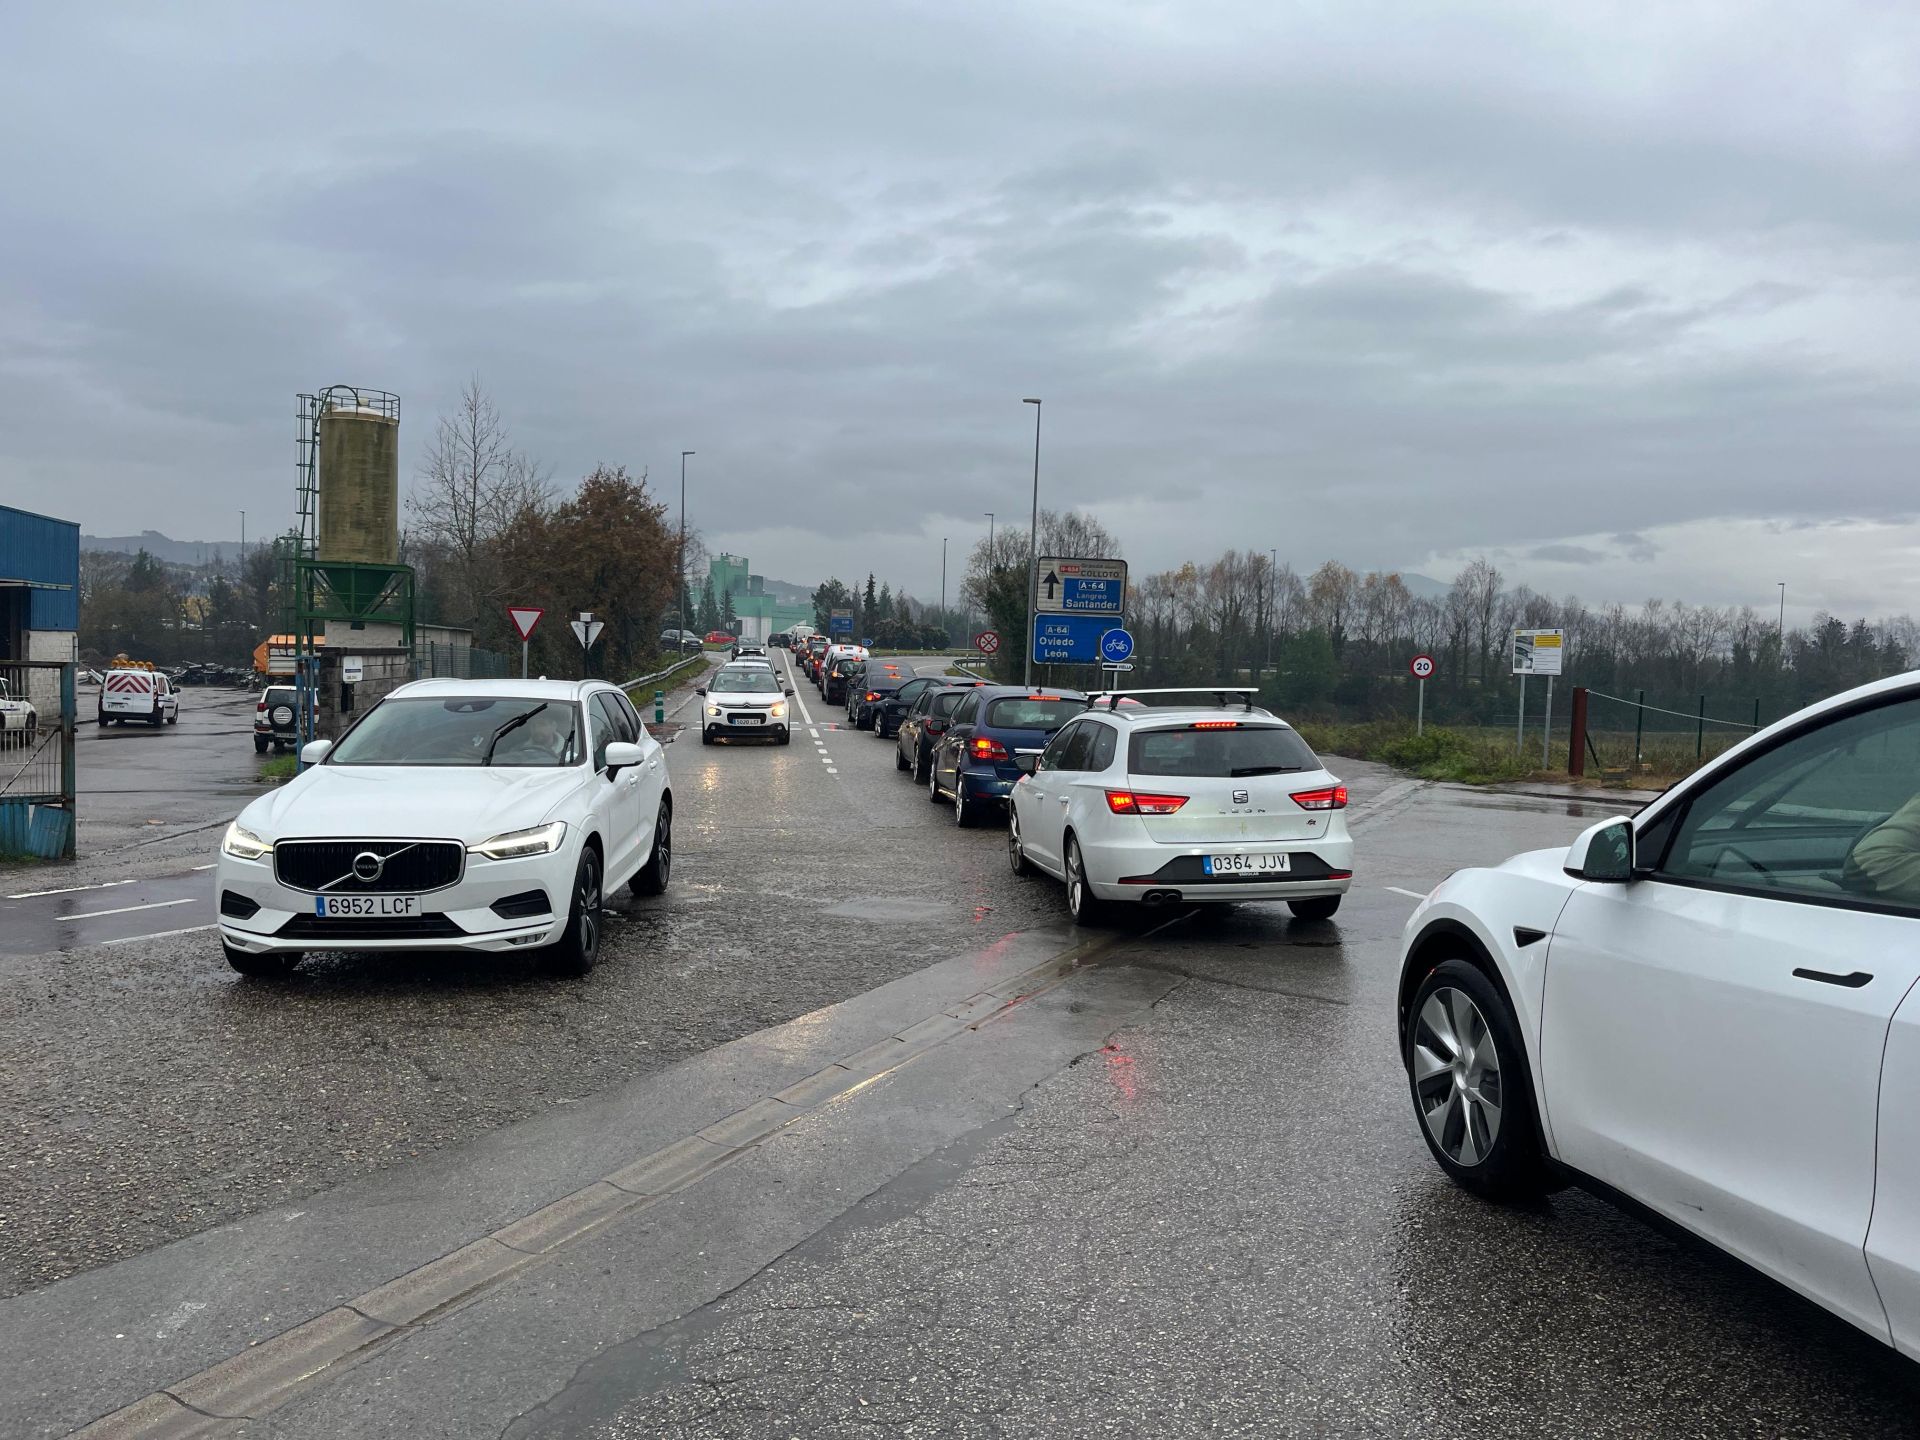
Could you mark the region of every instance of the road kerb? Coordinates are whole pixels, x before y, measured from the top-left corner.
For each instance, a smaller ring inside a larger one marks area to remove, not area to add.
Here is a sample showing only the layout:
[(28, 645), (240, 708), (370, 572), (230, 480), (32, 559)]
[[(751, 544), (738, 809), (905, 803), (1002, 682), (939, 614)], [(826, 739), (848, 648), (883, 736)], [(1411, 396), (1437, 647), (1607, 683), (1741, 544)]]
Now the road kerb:
[(599, 1180), (492, 1233), (490, 1238), (529, 1255), (544, 1254), (630, 1209), (645, 1198)]
[(636, 1195), (659, 1196), (671, 1193), (685, 1186), (727, 1160), (736, 1152), (733, 1148), (715, 1144), (694, 1133), (649, 1154), (603, 1177), (606, 1183)]
[(190, 1408), (210, 1417), (234, 1419), (262, 1415), (286, 1398), (295, 1387), (331, 1365), (399, 1332), (401, 1328), (341, 1305), (301, 1325), (263, 1341), (179, 1383), (166, 1387), (166, 1393)]
[(170, 1395), (155, 1392), (122, 1409), (100, 1418), (72, 1434), (68, 1440), (187, 1440), (232, 1427), (236, 1422), (207, 1416), (188, 1408)]
[(396, 1326), (417, 1324), (481, 1288), (532, 1262), (533, 1256), (485, 1236), (347, 1302), (349, 1307), (368, 1317)]

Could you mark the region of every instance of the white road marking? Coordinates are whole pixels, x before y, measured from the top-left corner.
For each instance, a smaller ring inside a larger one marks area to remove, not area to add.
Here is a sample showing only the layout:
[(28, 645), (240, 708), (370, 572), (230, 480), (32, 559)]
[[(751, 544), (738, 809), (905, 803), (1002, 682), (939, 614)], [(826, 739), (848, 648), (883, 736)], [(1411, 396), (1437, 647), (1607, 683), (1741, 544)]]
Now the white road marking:
[[(194, 872), (199, 872), (216, 868), (217, 862), (191, 867)], [(119, 882), (122, 883), (131, 883), (129, 882)]]
[(1391, 892), (1410, 898), (1423, 901), (1428, 898), (1427, 893), (1417, 892), (1397, 886), (1384, 886), (1383, 888)]
[(106, 945), (116, 945), (183, 935), (217, 928), (216, 924), (211, 923), (201, 925), (108, 940), (102, 943)]
[(9, 895), (4, 898), (15, 900), (81, 892), (138, 883), (134, 880), (129, 879), (119, 881), (43, 890)]
[(199, 897), (188, 897), (162, 902), (157, 902), (92, 912), (85, 912), (71, 916), (55, 917), (64, 920), (75, 920), (87, 918), (97, 918), (159, 908), (165, 908), (192, 903), (199, 903)]

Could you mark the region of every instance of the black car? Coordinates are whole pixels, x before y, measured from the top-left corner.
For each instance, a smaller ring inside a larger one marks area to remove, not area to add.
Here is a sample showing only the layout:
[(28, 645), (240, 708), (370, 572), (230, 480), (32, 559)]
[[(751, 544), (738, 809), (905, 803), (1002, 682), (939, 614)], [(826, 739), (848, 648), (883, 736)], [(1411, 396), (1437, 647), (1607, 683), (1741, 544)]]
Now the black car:
[(896, 744), (896, 769), (911, 772), (917, 783), (926, 783), (934, 749), (947, 727), (956, 708), (981, 682), (952, 682), (939, 681), (921, 692), (899, 723)]
[(863, 668), (863, 662), (852, 656), (842, 656), (835, 659), (823, 672), (821, 682), (821, 691), (824, 701), (829, 704), (844, 704), (850, 688), (849, 682), (855, 672)]
[(858, 730), (873, 730), (876, 726), (881, 706), (899, 692), (909, 678), (868, 664), (851, 678), (846, 699), (848, 719)]
[(926, 690), (950, 683), (946, 677), (931, 676), (927, 677), (901, 677), (898, 688), (890, 692), (883, 692), (874, 704), (870, 727), (878, 738), (887, 739), (894, 738), (905, 715), (919, 696)]

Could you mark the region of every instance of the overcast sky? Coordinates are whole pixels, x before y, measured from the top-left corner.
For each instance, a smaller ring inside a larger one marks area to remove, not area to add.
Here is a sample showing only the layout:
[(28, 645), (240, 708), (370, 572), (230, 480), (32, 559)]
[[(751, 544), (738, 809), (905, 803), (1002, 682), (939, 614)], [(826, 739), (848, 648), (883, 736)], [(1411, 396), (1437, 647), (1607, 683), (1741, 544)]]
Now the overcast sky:
[(677, 504), (677, 452), (691, 448), (689, 522), (766, 573), (797, 581), (877, 574), (932, 598), (944, 535), (959, 556), (994, 512), (1023, 523), (1031, 484), (1033, 395), (1043, 396), (1042, 504), (1093, 509), (1143, 572), (1239, 546), (1445, 577), (1483, 551), (1518, 581), (1587, 598), (1773, 604), (1783, 578), (1794, 615), (1918, 611), (1920, 405), (1920, 4), (1888, 3), (1461, 4), (797, 3), (119, 4), (8, 5), (0, 102), (0, 500), (77, 519), (90, 531), (224, 539), (291, 519), (294, 392), (346, 381), (401, 393), (406, 484), (435, 417), (477, 373), (524, 448), (574, 478), (600, 460), (641, 468)]

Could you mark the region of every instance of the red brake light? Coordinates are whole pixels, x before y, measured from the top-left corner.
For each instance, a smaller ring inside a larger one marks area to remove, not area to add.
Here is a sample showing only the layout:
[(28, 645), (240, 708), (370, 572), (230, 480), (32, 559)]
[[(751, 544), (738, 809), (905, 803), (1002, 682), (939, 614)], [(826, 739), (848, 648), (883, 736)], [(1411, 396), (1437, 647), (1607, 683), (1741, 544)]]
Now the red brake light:
[(1002, 742), (986, 737), (973, 737), (969, 743), (970, 751), (975, 759), (990, 760), (1004, 760), (1008, 758), (1008, 752)]
[(1303, 809), (1320, 811), (1346, 808), (1349, 798), (1348, 788), (1342, 785), (1294, 793), (1290, 798)]
[(1202, 722), (1195, 722), (1192, 728), (1199, 730), (1215, 730), (1239, 728), (1240, 722), (1236, 721), (1206, 721)]
[(256, 708), (257, 712), (261, 712), (264, 713), (268, 707), (264, 700), (257, 703)]
[(1116, 814), (1167, 815), (1175, 812), (1187, 802), (1188, 796), (1150, 793), (1127, 790), (1106, 790), (1105, 795), (1110, 811)]
[(865, 701), (870, 702), (876, 701), (880, 698), (879, 693), (870, 690), (865, 693)]

